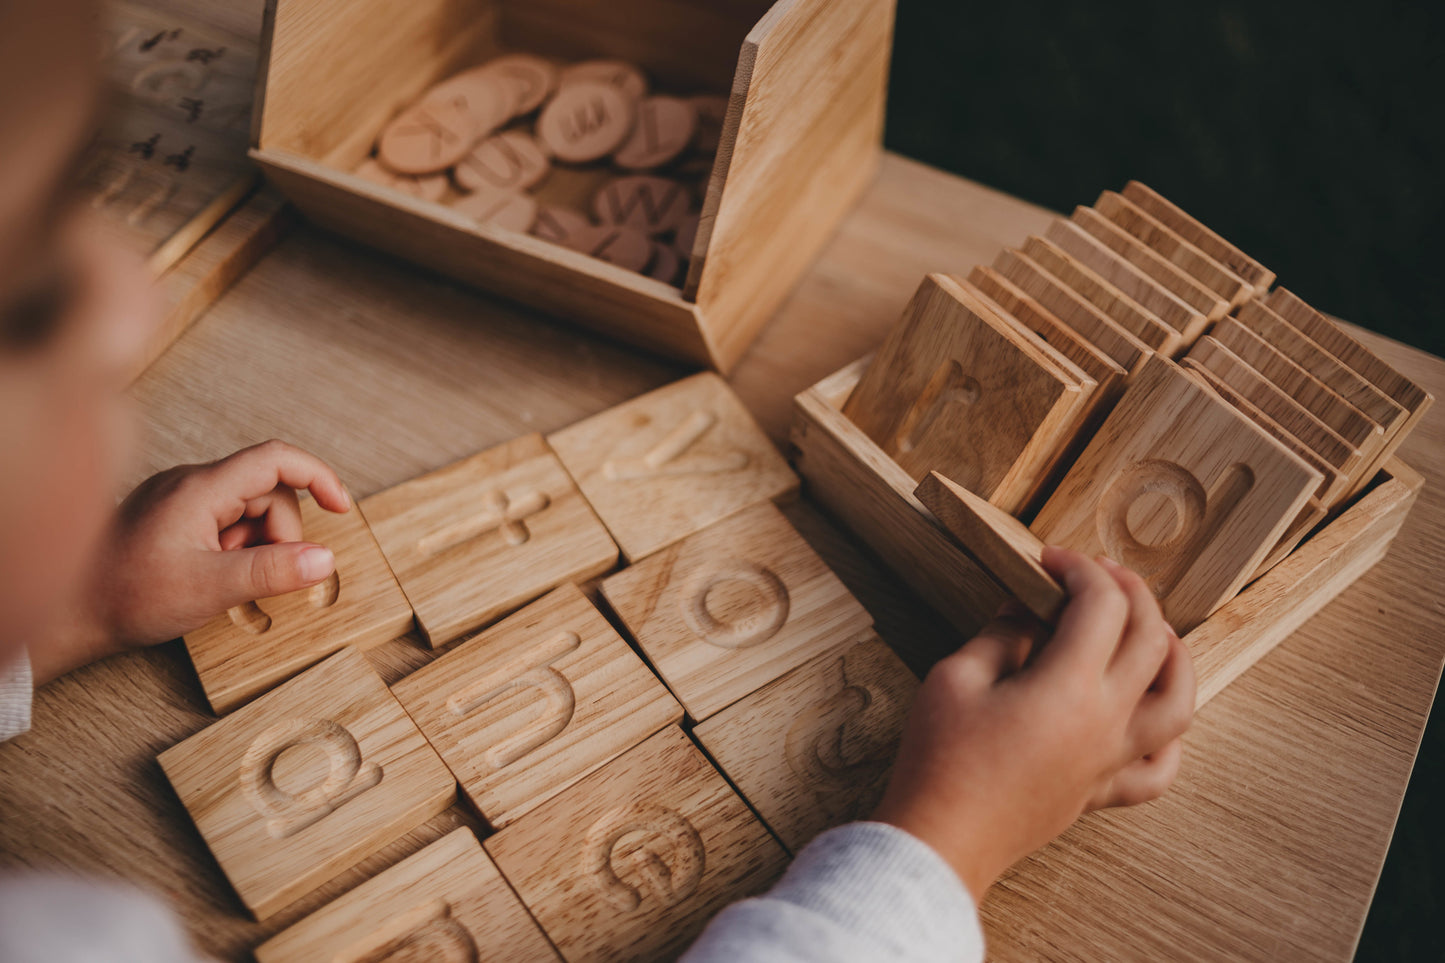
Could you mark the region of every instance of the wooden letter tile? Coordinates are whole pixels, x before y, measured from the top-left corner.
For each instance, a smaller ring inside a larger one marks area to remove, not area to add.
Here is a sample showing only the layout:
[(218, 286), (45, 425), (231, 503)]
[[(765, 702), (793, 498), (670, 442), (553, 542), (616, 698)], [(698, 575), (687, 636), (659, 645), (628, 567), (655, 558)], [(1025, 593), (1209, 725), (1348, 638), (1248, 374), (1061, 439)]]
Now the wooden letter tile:
[(484, 842), (485, 848), (568, 963), (670, 959), (695, 939), (711, 917), (727, 904), (762, 891), (783, 871), (785, 852), (695, 746), (676, 726), (667, 728)]
[(530, 434), (369, 497), (361, 506), (416, 615), (418, 625), (433, 647), (441, 645), (504, 614), (566, 582), (591, 578), (610, 570), (617, 560), (617, 547), (541, 435)]
[(1193, 628), (1241, 588), (1303, 509), (1323, 480), (1322, 475), (1173, 363), (1156, 357), (1136, 377), (1135, 382), (1033, 523), (1032, 530), (1041, 540), (1091, 554), (1104, 554), (1141, 574), (1160, 598), (1166, 616), (1181, 635)]
[(762, 503), (604, 580), (602, 593), (693, 720), (702, 720), (816, 655), (854, 636), (871, 625), (871, 617), (775, 506)]
[(697, 726), (694, 736), (788, 848), (795, 853), (825, 829), (858, 819), (867, 819), (883, 793), (918, 681), (886, 644), (870, 631), (865, 638), (823, 654)]
[(160, 764), (231, 883), (258, 919), (267, 917), (451, 805), (455, 798), (455, 779), (358, 650), (346, 649), (158, 756)]
[(1107, 248), (1179, 298), (1210, 321), (1217, 320), (1229, 311), (1232, 303), (1134, 236), (1092, 208), (1076, 207), (1071, 219), (1081, 228)]
[(618, 543), (628, 561), (636, 561), (756, 502), (782, 498), (797, 491), (798, 479), (725, 381), (712, 373), (703, 373), (678, 381), (603, 412), (549, 436), (549, 442)]
[(1247, 281), (1260, 293), (1268, 290), (1276, 275), (1150, 188), (1137, 181), (1130, 181), (1122, 192), (1124, 197), (1166, 226)]
[(308, 495), (300, 500), (304, 538), (332, 549), (337, 570), (328, 581), (312, 588), (235, 607), (185, 637), (186, 647), (214, 712), (222, 715), (347, 645), (366, 650), (410, 631), (413, 613), (363, 516), (355, 507), (340, 515), (323, 510)]
[(472, 802), (493, 827), (502, 827), (667, 725), (680, 721), (682, 710), (674, 698), (576, 586), (566, 584), (397, 683), (392, 690), (455, 775)]
[(521, 963), (554, 963), (560, 958), (469, 829), (459, 828), (292, 926), (256, 948), (257, 963), (382, 963), (386, 961), (474, 961), (504, 958)]
[(1106, 191), (1097, 199), (1094, 209), (1110, 221), (1168, 260), (1234, 307), (1253, 297), (1254, 289), (1249, 282), (1132, 202), (1117, 192)]
[(943, 275), (927, 276), (844, 406), (844, 413), (915, 479), (938, 469), (1008, 512), (1019, 509), (1078, 417), (1084, 397), (1078, 377), (1062, 368), (1068, 361), (1017, 322), (998, 314), (972, 286)]

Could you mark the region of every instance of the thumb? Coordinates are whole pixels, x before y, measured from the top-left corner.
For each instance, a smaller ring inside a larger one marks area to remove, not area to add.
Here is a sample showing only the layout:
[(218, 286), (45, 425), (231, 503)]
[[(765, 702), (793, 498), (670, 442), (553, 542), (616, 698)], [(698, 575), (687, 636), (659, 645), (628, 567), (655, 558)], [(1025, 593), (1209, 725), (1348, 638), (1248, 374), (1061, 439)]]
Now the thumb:
[(208, 576), (205, 580), (212, 609), (220, 611), (255, 600), (284, 594), (315, 585), (330, 576), (335, 568), (334, 556), (330, 550), (320, 545), (304, 542), (286, 542), (249, 548), (207, 553), (210, 557)]

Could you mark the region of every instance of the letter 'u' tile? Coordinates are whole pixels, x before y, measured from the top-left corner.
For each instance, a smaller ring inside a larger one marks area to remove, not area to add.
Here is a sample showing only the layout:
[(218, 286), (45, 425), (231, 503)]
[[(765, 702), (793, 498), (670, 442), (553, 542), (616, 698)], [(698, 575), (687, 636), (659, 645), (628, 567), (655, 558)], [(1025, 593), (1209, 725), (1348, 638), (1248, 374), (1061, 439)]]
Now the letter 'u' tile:
[(360, 652), (350, 647), (159, 755), (159, 762), (230, 882), (257, 919), (264, 919), (448, 807), (455, 799), (455, 779)]

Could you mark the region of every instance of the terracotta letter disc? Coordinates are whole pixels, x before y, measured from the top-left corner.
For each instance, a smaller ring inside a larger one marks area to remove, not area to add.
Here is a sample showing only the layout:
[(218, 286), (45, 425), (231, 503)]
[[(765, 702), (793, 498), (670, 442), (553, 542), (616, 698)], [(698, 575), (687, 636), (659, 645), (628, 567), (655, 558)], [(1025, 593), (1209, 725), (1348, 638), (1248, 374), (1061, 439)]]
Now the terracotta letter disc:
[(660, 242), (653, 242), (653, 255), (651, 264), (647, 272), (650, 277), (668, 284), (675, 284), (680, 265), (680, 258), (673, 248)]
[(543, 58), (528, 54), (511, 54), (494, 59), (480, 68), (486, 75), (502, 84), (510, 92), (512, 116), (519, 116), (532, 112), (542, 105), (557, 88), (559, 81), (559, 72), (556, 66)]
[(474, 116), (478, 124), (478, 137), (483, 137), (505, 124), (510, 117), (512, 102), (512, 92), (502, 78), (488, 75), (486, 66), (467, 70), (439, 83), (426, 92), (420, 100), (425, 103), (449, 103), (463, 108)]
[(590, 81), (564, 86), (542, 111), (536, 125), (537, 138), (555, 157), (566, 162), (580, 163), (598, 160), (616, 150), (626, 139), (632, 129), (635, 109), (634, 104), (616, 87), (605, 83)]
[(617, 87), (633, 100), (639, 100), (648, 94), (649, 84), (645, 75), (639, 67), (626, 61), (617, 60), (597, 59), (577, 63), (564, 68), (561, 73), (560, 84), (564, 87), (583, 82), (603, 82)]
[(572, 238), (592, 230), (594, 226), (584, 214), (571, 208), (553, 205), (546, 205), (539, 208), (531, 233), (536, 237), (569, 247), (573, 247)]
[(600, 222), (635, 228), (651, 235), (661, 234), (676, 229), (687, 216), (691, 199), (686, 186), (676, 181), (652, 176), (629, 176), (615, 179), (603, 187), (594, 197), (593, 212)]
[(455, 204), (454, 209), (479, 221), (521, 233), (529, 231), (535, 220), (537, 212), (537, 201), (529, 195), (518, 192), (486, 189), (472, 193)]
[(571, 246), (580, 252), (632, 271), (641, 272), (647, 267), (652, 257), (652, 243), (643, 232), (630, 228), (612, 225), (606, 225), (599, 227), (590, 227), (585, 231), (573, 235)]
[(374, 183), (396, 189), (414, 197), (433, 202), (438, 201), (445, 195), (447, 188), (447, 180), (444, 174), (437, 174), (418, 177), (398, 174), (389, 170), (374, 158), (367, 158), (354, 172), (357, 176)]
[(499, 189), (525, 190), (538, 184), (550, 172), (551, 165), (547, 156), (531, 136), (520, 130), (508, 130), (481, 141), (457, 163), (454, 176), (459, 186), (470, 191), (488, 188)]
[(636, 120), (631, 134), (613, 156), (613, 161), (620, 167), (631, 170), (644, 170), (663, 166), (679, 156), (693, 140), (698, 124), (696, 111), (687, 100), (666, 96), (654, 96), (643, 99), (638, 106)]
[(478, 121), (468, 109), (451, 101), (423, 102), (409, 108), (401, 114), (383, 131), (378, 144), (378, 154), (384, 165), (397, 172), (408, 174), (426, 174), (438, 172), (455, 164), (473, 145), (481, 133)]

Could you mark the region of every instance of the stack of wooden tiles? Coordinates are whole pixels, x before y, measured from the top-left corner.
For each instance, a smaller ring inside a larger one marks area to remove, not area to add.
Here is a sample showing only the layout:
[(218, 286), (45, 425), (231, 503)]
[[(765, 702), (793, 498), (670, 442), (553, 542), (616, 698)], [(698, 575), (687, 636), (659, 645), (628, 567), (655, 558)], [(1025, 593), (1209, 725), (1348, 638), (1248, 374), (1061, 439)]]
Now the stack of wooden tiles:
[[(297, 901), (452, 806), (459, 792), (479, 818), (426, 846), (278, 934), (256, 950), (261, 963), (322, 959), (470, 959), (487, 945), (507, 945), (510, 959), (663, 959), (678, 952), (724, 904), (767, 888), (796, 849), (830, 826), (868, 814), (882, 791), (917, 679), (873, 632), (870, 616), (774, 504), (794, 494), (798, 480), (723, 381), (706, 373), (667, 386), (548, 436), (527, 435), (365, 499), (351, 512), (335, 516), (303, 502), (304, 533), (333, 547), (338, 573), (320, 588), (237, 607), (186, 639), (209, 699), (229, 716), (160, 755), (162, 766), (233, 887), (258, 920), (295, 917)], [(411, 649), (425, 664), (387, 685), (364, 653), (411, 628), (413, 617), (428, 648)]]
[(1392, 456), (1433, 400), (1334, 323), (1274, 282), (1274, 274), (1148, 187), (1131, 182), (962, 276), (927, 277), (879, 351), (798, 396), (794, 440), (810, 492), (850, 525), (961, 630), (972, 631), (1011, 595), (1048, 620), (1057, 616), (1065, 594), (1039, 563), (1043, 543), (1114, 557), (1144, 575), (1176, 629), (1191, 636), (1206, 699), (1326, 600), (1381, 555), (1419, 489), (1419, 477)]

